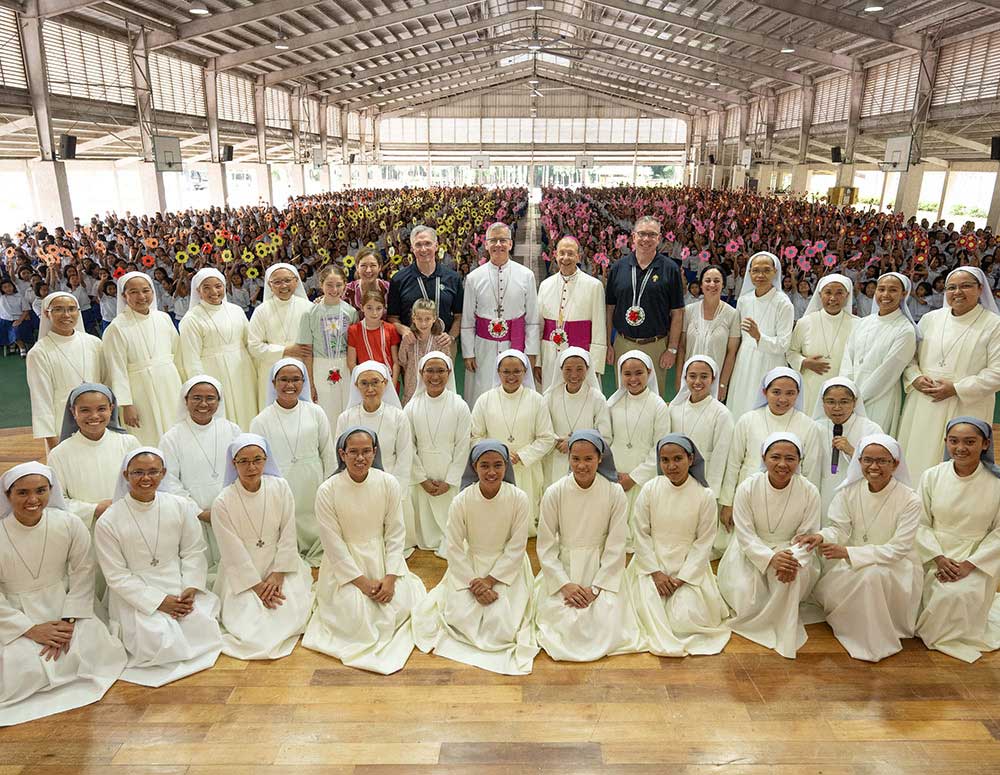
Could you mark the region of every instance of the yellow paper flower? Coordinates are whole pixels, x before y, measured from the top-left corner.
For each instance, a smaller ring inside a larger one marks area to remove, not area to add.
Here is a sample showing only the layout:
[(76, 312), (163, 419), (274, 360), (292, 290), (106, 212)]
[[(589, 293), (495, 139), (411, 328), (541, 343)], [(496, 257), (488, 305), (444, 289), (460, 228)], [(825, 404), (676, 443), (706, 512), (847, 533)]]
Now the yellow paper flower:
[(346, 269), (350, 269), (354, 267), (356, 259), (353, 255), (347, 255), (344, 259), (343, 264)]
[(283, 244), (283, 238), (278, 234), (274, 234), (271, 239), (271, 243), (279, 246)]
[(196, 254), (200, 252), (200, 246), (195, 243), (189, 243), (186, 249), (189, 254)]
[(225, 245), (225, 238), (217, 233), (213, 241), (216, 246), (221, 247)]
[(267, 246), (262, 243), (257, 243), (254, 249), (254, 251), (258, 257), (264, 257), (267, 252)]
[(369, 241), (366, 246), (368, 248), (373, 250), (377, 247), (376, 246), (375, 242)]
[(244, 248), (244, 249), (241, 255), (242, 260), (246, 263), (251, 263), (254, 259), (253, 253), (248, 248)]
[(251, 267), (247, 269), (246, 274), (247, 278), (252, 279), (256, 279), (259, 275), (259, 270), (255, 267)]
[(188, 262), (189, 258), (189, 253), (183, 250), (180, 250), (175, 255), (175, 260), (180, 264), (184, 264)]
[(233, 254), (231, 250), (227, 248), (222, 251), (221, 256), (223, 261), (227, 263), (233, 261)]

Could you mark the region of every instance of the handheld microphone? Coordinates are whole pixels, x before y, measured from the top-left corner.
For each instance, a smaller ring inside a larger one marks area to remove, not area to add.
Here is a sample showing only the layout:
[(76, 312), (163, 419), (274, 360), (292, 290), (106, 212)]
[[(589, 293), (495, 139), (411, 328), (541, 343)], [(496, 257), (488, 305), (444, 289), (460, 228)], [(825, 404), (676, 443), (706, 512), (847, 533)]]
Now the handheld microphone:
[[(839, 457), (840, 451), (835, 445), (832, 449), (831, 466), (831, 473), (835, 475), (838, 471)], [(833, 425), (833, 436), (835, 437), (843, 435), (843, 425), (838, 423)]]

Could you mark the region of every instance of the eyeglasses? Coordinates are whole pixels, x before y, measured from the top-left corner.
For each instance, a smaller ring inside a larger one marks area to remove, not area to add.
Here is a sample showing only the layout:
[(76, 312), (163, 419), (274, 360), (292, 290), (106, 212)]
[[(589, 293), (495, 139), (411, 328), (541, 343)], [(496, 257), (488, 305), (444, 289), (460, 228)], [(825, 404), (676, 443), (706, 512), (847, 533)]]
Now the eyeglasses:
[(526, 373), (524, 369), (501, 369), (499, 372), (500, 376), (505, 377), (522, 377)]
[(890, 458), (875, 458), (864, 456), (859, 459), (862, 466), (869, 467), (873, 466), (884, 467), (890, 466), (895, 461)]
[(659, 238), (660, 234), (658, 231), (638, 231), (634, 233), (637, 237), (647, 239), (652, 239)]
[(154, 478), (162, 474), (164, 469), (159, 468), (158, 469), (142, 470), (136, 470), (128, 471), (127, 475), (130, 479), (134, 479), (138, 480), (147, 477)]
[(486, 242), (489, 244), (501, 244), (511, 242), (511, 239), (508, 237), (501, 238), (487, 238)]
[(449, 371), (445, 368), (437, 368), (431, 367), (429, 368), (425, 367), (422, 373), (429, 375), (436, 376), (446, 375)]
[(271, 278), (268, 284), (271, 286), (286, 286), (291, 285), (297, 281), (291, 278)]
[(847, 408), (854, 405), (857, 402), (853, 399), (831, 399), (823, 398), (823, 405), (828, 407)]
[(360, 389), (368, 389), (377, 388), (382, 386), (386, 384), (385, 380), (360, 380), (357, 384)]
[(967, 291), (978, 289), (979, 287), (978, 283), (970, 282), (966, 282), (958, 284), (950, 284), (945, 286), (945, 292), (952, 293), (958, 290)]
[(360, 450), (348, 449), (344, 449), (344, 454), (349, 457), (357, 459), (369, 457), (374, 455), (374, 447), (368, 447)]
[(233, 461), (236, 466), (245, 466), (252, 465), (257, 466), (262, 465), (267, 461), (267, 457), (257, 456), (252, 458), (244, 458), (236, 459)]

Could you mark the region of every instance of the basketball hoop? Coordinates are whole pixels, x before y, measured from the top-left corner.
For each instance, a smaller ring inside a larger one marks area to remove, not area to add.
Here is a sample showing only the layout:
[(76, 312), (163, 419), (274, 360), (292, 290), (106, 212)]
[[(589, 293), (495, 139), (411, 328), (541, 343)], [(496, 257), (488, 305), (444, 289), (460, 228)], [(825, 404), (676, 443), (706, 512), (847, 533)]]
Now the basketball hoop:
[(898, 166), (897, 162), (879, 162), (878, 167), (885, 173), (895, 170)]

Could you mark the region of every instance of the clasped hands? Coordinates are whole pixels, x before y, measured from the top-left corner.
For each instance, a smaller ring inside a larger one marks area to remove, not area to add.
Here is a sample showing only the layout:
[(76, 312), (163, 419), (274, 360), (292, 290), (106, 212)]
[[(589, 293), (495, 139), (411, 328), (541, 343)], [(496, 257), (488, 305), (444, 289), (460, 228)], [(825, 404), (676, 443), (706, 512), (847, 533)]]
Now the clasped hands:
[(420, 483), (420, 485), (427, 494), (433, 497), (444, 495), (448, 492), (449, 486), (447, 482), (439, 480), (428, 479)]
[(265, 608), (272, 609), (276, 609), (285, 602), (285, 597), (282, 592), (284, 573), (280, 572), (272, 572), (260, 582), (251, 588), (258, 596)]
[(663, 597), (669, 597), (686, 582), (677, 577), (671, 576), (661, 571), (655, 571), (650, 574), (659, 595)]
[(804, 534), (798, 535), (793, 539), (793, 543), (802, 546), (808, 551), (813, 551), (818, 548), (819, 553), (826, 559), (830, 560), (837, 559), (849, 559), (847, 547), (825, 541), (823, 536), (817, 532), (813, 534)]
[(931, 398), (935, 402), (942, 401), (957, 395), (957, 392), (952, 381), (945, 379), (934, 379), (925, 376), (921, 376), (912, 381), (912, 387), (918, 391)]
[(595, 592), (589, 587), (585, 587), (574, 583), (567, 583), (559, 590), (563, 596), (565, 605), (572, 608), (583, 609), (588, 607), (596, 600), (600, 593), (600, 589)]
[(492, 589), (499, 581), (491, 575), (483, 578), (475, 578), (470, 581), (469, 586), (469, 590), (479, 604), (484, 606), (489, 605), (495, 602), (499, 599), (499, 594)]
[(393, 599), (396, 580), (396, 575), (388, 574), (380, 580), (374, 580), (362, 575), (350, 582), (355, 586), (366, 596), (378, 603), (383, 604), (389, 603)]
[(192, 587), (184, 589), (180, 596), (169, 595), (165, 596), (157, 609), (167, 614), (175, 619), (181, 619), (188, 615), (194, 609), (194, 599), (198, 590)]
[(51, 621), (34, 625), (23, 634), (28, 638), (43, 646), (40, 656), (44, 657), (46, 661), (55, 661), (63, 654), (68, 652), (75, 627), (74, 623), (61, 620)]

